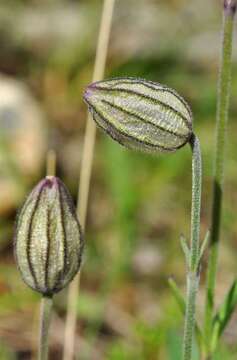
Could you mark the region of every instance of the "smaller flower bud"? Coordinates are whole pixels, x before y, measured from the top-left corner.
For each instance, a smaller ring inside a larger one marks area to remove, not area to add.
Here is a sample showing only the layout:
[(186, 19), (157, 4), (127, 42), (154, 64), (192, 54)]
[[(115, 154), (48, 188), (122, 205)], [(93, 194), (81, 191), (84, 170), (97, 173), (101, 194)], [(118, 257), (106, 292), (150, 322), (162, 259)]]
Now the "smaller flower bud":
[(70, 195), (62, 181), (56, 177), (48, 176), (40, 182), (33, 190), (26, 200), (17, 218), (15, 233), (15, 255), (19, 270), (25, 283), (35, 290), (45, 295), (50, 296), (64, 288), (73, 278), (78, 271), (80, 266), (83, 247), (83, 240), (81, 231), (72, 199)]
[(190, 139), (192, 135), (192, 114), (189, 107), (182, 97), (177, 94), (174, 90), (160, 84), (140, 79), (130, 78), (119, 78), (110, 80), (100, 81), (89, 85), (85, 91), (84, 98), (88, 106), (93, 118), (99, 126), (115, 140), (121, 144), (130, 148), (150, 152), (165, 151), (169, 152), (177, 150), (186, 144)]

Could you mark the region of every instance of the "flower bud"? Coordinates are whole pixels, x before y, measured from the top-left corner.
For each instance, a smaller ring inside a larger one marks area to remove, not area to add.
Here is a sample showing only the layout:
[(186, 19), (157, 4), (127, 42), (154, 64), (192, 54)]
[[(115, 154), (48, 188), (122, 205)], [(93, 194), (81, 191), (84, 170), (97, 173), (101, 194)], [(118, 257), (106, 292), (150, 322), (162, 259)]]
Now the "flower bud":
[(51, 295), (59, 291), (67, 285), (73, 278), (78, 271), (80, 266), (83, 247), (83, 240), (81, 231), (72, 199), (65, 186), (57, 177), (49, 176), (38, 183), (26, 200), (19, 214), (16, 222), (15, 239), (15, 254), (17, 263), (23, 279), (30, 287), (44, 295)]
[(115, 140), (121, 144), (130, 148), (149, 152), (164, 151), (174, 151), (182, 147), (190, 140), (192, 133), (192, 114), (190, 109), (186, 102), (175, 91), (157, 83), (140, 79), (130, 78), (119, 78), (96, 82), (88, 86), (84, 94), (84, 98), (88, 106), (93, 118), (99, 126)]

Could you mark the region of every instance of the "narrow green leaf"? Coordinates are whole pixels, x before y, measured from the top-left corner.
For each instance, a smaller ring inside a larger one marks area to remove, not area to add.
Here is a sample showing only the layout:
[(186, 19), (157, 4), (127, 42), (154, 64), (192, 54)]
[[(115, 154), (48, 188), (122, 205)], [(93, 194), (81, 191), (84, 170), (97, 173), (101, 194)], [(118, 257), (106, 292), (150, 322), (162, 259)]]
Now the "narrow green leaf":
[(168, 359), (171, 360), (182, 360), (182, 339), (178, 333), (177, 333), (173, 330), (169, 330), (167, 336), (167, 351)]
[(209, 242), (210, 237), (210, 233), (209, 229), (206, 233), (205, 237), (201, 245), (199, 255), (199, 264), (207, 247)]
[(181, 292), (173, 278), (170, 277), (168, 280), (168, 283), (172, 291), (174, 297), (178, 305), (181, 312), (181, 313), (185, 314), (185, 306), (186, 308), (185, 300)]
[(224, 300), (223, 304), (222, 304), (214, 317), (212, 325), (213, 325), (211, 345), (211, 350), (214, 351), (218, 345), (218, 341), (220, 337), (225, 329), (235, 309), (237, 304), (237, 279), (235, 279), (232, 284)]
[(186, 262), (186, 263), (189, 267), (190, 263), (190, 250), (188, 245), (187, 240), (184, 236), (185, 235), (181, 235), (180, 238), (181, 246), (185, 256)]

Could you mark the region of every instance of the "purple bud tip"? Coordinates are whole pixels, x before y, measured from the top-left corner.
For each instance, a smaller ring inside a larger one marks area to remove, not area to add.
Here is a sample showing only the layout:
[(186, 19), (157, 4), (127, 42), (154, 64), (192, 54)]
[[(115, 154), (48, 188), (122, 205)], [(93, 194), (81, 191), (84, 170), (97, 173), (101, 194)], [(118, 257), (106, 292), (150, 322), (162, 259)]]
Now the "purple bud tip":
[(95, 84), (97, 83), (93, 83), (89, 85), (86, 89), (84, 93), (84, 98), (86, 101), (93, 95), (94, 91), (95, 87), (96, 88)]
[(42, 186), (45, 187), (51, 188), (56, 185), (58, 184), (57, 179), (56, 177), (52, 176), (46, 176), (46, 177), (43, 181)]
[(224, 0), (224, 7), (226, 14), (230, 16), (231, 15), (233, 16), (235, 14), (237, 5), (236, 2), (236, 0)]
[(37, 187), (38, 191), (41, 191), (41, 189), (46, 188), (50, 189), (54, 186), (58, 186), (58, 181), (57, 177), (53, 176), (47, 176), (42, 180), (41, 180)]

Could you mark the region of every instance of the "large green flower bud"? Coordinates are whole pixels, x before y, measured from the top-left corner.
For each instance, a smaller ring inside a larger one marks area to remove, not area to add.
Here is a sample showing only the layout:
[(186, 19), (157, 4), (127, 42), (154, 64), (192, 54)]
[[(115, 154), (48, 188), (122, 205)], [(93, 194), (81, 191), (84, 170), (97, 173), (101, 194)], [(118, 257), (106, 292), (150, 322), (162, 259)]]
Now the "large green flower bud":
[(80, 266), (83, 247), (83, 239), (76, 213), (72, 199), (65, 186), (57, 177), (47, 176), (33, 190), (26, 200), (17, 218), (15, 234), (15, 254), (17, 263), (23, 279), (30, 287), (44, 295), (51, 295), (59, 291), (67, 285), (73, 278), (78, 271)]
[(178, 95), (175, 91), (157, 83), (140, 79), (130, 78), (118, 78), (109, 80), (101, 81), (89, 85), (85, 91), (84, 98), (88, 106), (93, 118), (99, 126), (115, 140), (124, 145), (130, 148), (153, 152), (160, 151), (174, 151), (182, 147), (190, 140), (192, 133), (192, 114), (189, 107), (182, 97)]

